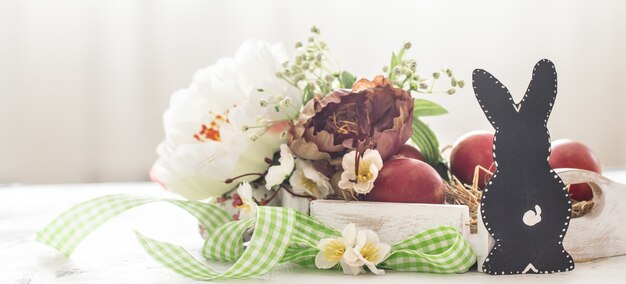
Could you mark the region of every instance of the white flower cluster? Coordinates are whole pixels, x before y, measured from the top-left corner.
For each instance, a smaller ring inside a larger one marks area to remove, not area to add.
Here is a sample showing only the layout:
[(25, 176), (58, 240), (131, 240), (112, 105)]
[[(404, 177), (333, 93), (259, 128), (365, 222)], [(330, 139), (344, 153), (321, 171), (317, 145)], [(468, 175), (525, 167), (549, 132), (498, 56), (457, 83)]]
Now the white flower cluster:
[[(333, 192), (332, 186), (327, 176), (315, 169), (311, 161), (303, 159), (295, 158), (287, 144), (280, 145), (280, 156), (278, 165), (274, 165), (269, 168), (265, 177), (266, 185), (266, 189), (271, 189), (276, 186), (280, 185), (289, 177), (289, 182), (295, 193), (302, 194), (306, 194), (321, 200)], [(338, 183), (339, 188), (353, 191), (358, 194), (367, 194), (372, 190), (379, 171), (383, 166), (382, 158), (377, 150), (368, 149), (363, 154), (358, 156), (356, 151), (352, 151), (344, 155), (342, 162), (343, 171), (340, 179)]]
[(294, 192), (300, 194), (307, 194), (315, 198), (320, 199), (324, 198), (332, 192), (332, 188), (328, 177), (316, 170), (311, 161), (300, 159), (296, 159), (287, 144), (280, 145), (280, 153), (279, 164), (269, 168), (265, 177), (267, 190), (281, 184), (290, 176), (289, 182)]
[(374, 232), (370, 230), (362, 230), (356, 231), (356, 226), (352, 223), (343, 228), (342, 237), (324, 239), (320, 240), (318, 246), (319, 252), (316, 256), (315, 263), (316, 267), (323, 269), (329, 269), (334, 267), (339, 263), (345, 274), (357, 275), (365, 272), (364, 266), (367, 266), (370, 271), (377, 275), (383, 275), (385, 271), (375, 266), (384, 261), (389, 256), (391, 247), (387, 244), (380, 242), (378, 235)]

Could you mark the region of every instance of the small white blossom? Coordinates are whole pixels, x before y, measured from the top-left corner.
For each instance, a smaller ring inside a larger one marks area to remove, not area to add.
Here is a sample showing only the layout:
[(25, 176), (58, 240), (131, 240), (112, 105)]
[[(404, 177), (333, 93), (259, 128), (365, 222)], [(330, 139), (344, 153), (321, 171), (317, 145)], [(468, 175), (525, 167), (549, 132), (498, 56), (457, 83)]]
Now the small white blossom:
[(377, 234), (370, 230), (361, 230), (357, 233), (355, 225), (351, 223), (344, 228), (341, 237), (337, 238), (322, 239), (318, 245), (319, 252), (316, 256), (315, 263), (316, 267), (323, 269), (328, 269), (340, 264), (345, 274), (356, 275), (365, 272), (364, 266), (368, 267), (370, 271), (377, 275), (384, 275), (384, 270), (375, 267), (389, 257), (391, 247), (387, 244), (380, 242)]
[(357, 235), (356, 240), (356, 244), (353, 251), (359, 261), (350, 262), (346, 263), (351, 266), (367, 266), (372, 273), (379, 275), (383, 275), (386, 271), (376, 268), (377, 265), (386, 259), (389, 255), (391, 247), (387, 244), (380, 242), (377, 234), (370, 230), (360, 230)]
[(292, 153), (290, 149), (287, 144), (280, 144), (280, 152), (279, 165), (275, 165), (270, 167), (267, 172), (265, 176), (266, 186), (267, 189), (271, 189), (273, 187), (282, 183), (292, 172), (294, 168), (294, 158)]
[(352, 190), (359, 194), (367, 194), (372, 190), (379, 171), (383, 166), (383, 162), (379, 152), (377, 150), (367, 149), (360, 159), (358, 165), (358, 169), (357, 171), (356, 159), (357, 151), (352, 151), (344, 155), (342, 162), (343, 171), (338, 186), (343, 189)]
[(242, 202), (242, 204), (237, 207), (239, 210), (239, 220), (249, 219), (255, 216), (258, 205), (255, 202), (253, 198), (252, 189), (251, 185), (247, 182), (243, 182), (238, 188), (237, 191)]
[(328, 177), (316, 170), (310, 162), (300, 159), (295, 160), (296, 169), (289, 181), (293, 189), (297, 193), (306, 193), (316, 198), (320, 199), (324, 198), (332, 192), (332, 187)]
[(342, 232), (342, 236), (338, 238), (329, 238), (320, 240), (318, 245), (319, 253), (316, 255), (315, 262), (316, 267), (323, 269), (329, 269), (344, 261), (344, 253), (349, 252), (354, 247), (356, 239), (356, 228), (354, 224), (348, 224)]

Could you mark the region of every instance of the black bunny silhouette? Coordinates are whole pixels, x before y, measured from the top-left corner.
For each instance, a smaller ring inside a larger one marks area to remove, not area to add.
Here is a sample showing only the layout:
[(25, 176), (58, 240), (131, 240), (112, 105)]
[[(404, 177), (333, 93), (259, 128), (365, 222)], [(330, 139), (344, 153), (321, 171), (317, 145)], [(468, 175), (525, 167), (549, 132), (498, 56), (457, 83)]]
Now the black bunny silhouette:
[(493, 155), (497, 169), (484, 190), (481, 202), (481, 213), (483, 222), (488, 232), (495, 240), (495, 244), (483, 265), (483, 271), (492, 274), (555, 273), (574, 269), (574, 263), (571, 257), (565, 250), (562, 242), (570, 222), (571, 203), (567, 189), (562, 181), (549, 165), (550, 145), (550, 137), (547, 127), (547, 122), (557, 94), (557, 78), (555, 66), (546, 58), (535, 64), (531, 81), (521, 102), (515, 103), (506, 87), (488, 72), (477, 68), (473, 73), (473, 88), (479, 103), (489, 121), (495, 129)]

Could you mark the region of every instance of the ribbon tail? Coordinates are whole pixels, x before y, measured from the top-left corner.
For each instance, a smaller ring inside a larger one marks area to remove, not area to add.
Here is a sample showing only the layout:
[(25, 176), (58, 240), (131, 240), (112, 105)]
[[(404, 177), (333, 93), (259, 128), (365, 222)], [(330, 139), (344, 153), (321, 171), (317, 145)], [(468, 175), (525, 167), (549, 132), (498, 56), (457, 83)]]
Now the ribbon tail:
[(219, 273), (212, 270), (203, 263), (197, 260), (182, 247), (166, 242), (162, 242), (146, 237), (135, 230), (135, 234), (139, 243), (148, 254), (155, 260), (166, 267), (181, 275), (198, 280), (212, 280), (219, 277)]
[(467, 271), (476, 261), (476, 257), (470, 245), (457, 230), (454, 226), (439, 226), (427, 230), (413, 236), (393, 246), (391, 255), (381, 264), (381, 267), (399, 271), (407, 271), (437, 273), (447, 274), (452, 273), (462, 273)]
[(90, 234), (111, 219), (133, 208), (150, 203), (162, 201), (168, 202), (185, 210), (195, 217), (202, 224), (210, 230), (214, 229), (230, 220), (229, 214), (215, 205), (198, 202), (169, 199), (137, 197), (122, 194), (114, 194), (101, 197), (84, 202), (77, 205), (62, 213), (43, 229), (36, 234), (36, 240), (40, 242), (55, 248), (60, 251), (69, 256), (82, 241)]
[[(214, 232), (214, 236), (224, 236), (215, 238), (211, 235), (208, 240), (215, 240), (210, 242), (211, 248), (220, 248), (220, 251), (233, 253), (228, 257), (232, 257), (237, 253), (232, 251), (234, 245), (241, 246), (242, 239), (237, 236), (254, 222), (254, 232), (248, 248), (244, 250), (233, 265), (226, 272), (218, 273), (196, 259), (181, 247), (171, 244), (150, 239), (136, 232), (138, 239), (144, 249), (153, 259), (177, 273), (198, 280), (236, 279), (253, 277), (263, 275), (275, 267), (283, 257), (290, 243), (296, 222), (295, 210), (275, 207), (258, 207), (256, 218), (238, 222), (234, 222), (220, 227)], [(209, 255), (220, 255), (217, 253), (209, 252)]]

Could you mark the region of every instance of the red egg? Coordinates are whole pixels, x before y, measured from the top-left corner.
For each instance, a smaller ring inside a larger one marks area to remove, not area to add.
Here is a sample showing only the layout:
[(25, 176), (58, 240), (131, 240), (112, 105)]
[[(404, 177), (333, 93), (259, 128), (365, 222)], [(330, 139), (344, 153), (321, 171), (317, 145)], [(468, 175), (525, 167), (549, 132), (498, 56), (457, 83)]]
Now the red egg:
[(436, 171), (429, 165), (416, 159), (401, 157), (397, 157), (385, 161), (374, 184), (374, 188), (365, 196), (366, 200), (372, 201), (389, 202), (416, 203), (444, 204), (445, 200), (445, 193), (444, 182)]
[[(567, 139), (561, 139), (553, 142), (549, 163), (552, 168), (571, 168), (582, 169), (592, 171), (597, 173), (601, 173), (601, 165), (599, 160), (590, 148), (581, 142)], [(591, 200), (593, 197), (593, 192), (590, 186), (585, 183), (580, 184), (574, 184), (570, 185), (570, 194), (571, 198), (579, 201), (586, 200)]]
[(410, 145), (406, 144), (405, 144), (400, 147), (400, 149), (396, 155), (396, 156), (400, 156), (408, 158), (416, 159), (421, 161), (426, 162), (426, 159), (422, 153), (416, 148)]
[[(484, 131), (472, 131), (462, 136), (455, 142), (450, 158), (450, 168), (452, 173), (462, 182), (466, 184), (473, 184), (474, 171), (478, 165), (493, 172), (496, 170), (492, 153), (494, 135), (490, 132)], [(478, 187), (483, 189), (490, 177), (486, 172), (480, 171), (478, 182)]]

